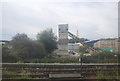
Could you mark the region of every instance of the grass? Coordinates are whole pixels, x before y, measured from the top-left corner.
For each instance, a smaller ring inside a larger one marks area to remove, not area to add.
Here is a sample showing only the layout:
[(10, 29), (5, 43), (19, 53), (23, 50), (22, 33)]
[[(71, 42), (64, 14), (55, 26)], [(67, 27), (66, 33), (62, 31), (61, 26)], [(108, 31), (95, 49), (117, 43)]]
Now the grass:
[(101, 69), (101, 70), (100, 72), (99, 70), (96, 74), (96, 78), (99, 79), (120, 79), (120, 75), (118, 75), (118, 71), (115, 69), (111, 72), (113, 73), (107, 73), (109, 72), (101, 71), (104, 69), (107, 69), (105, 68), (98, 68)]

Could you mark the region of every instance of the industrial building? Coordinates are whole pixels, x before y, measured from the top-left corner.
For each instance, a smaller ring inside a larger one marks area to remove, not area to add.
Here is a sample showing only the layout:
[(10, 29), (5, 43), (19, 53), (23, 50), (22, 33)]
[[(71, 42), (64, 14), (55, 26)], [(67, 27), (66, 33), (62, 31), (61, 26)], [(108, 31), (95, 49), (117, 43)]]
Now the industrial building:
[(68, 36), (69, 36), (74, 39), (75, 39), (75, 41), (79, 40), (80, 38), (68, 31), (68, 24), (59, 24), (58, 27), (58, 32), (59, 30), (58, 35), (59, 35), (58, 39), (59, 37), (58, 44), (58, 50), (57, 55), (61, 57), (67, 57), (65, 56), (69, 57), (74, 56), (78, 56), (80, 55), (76, 52), (74, 51), (78, 51), (80, 48), (80, 47), (84, 46), (89, 49), (90, 54), (92, 54), (96, 52), (97, 52), (99, 51), (94, 48), (98, 48), (102, 50), (108, 50), (112, 52), (117, 52), (119, 51), (118, 47), (120, 43), (117, 39), (115, 40), (96, 40), (83, 42), (77, 43), (68, 43)]
[(112, 52), (118, 52), (119, 51), (118, 48), (119, 44), (120, 46), (120, 42), (117, 41), (119, 40), (101, 40), (97, 42), (96, 42), (93, 47), (95, 48), (99, 48), (103, 50), (110, 50)]
[(58, 51), (59, 49), (58, 55), (69, 55), (68, 52), (68, 24), (60, 24), (58, 26), (59, 34), (58, 47)]
[(71, 50), (75, 51), (80, 49), (81, 46), (84, 46), (80, 43), (68, 43), (68, 49)]
[[(68, 44), (68, 38), (69, 34), (68, 36), (69, 33), (68, 28), (68, 24), (59, 24), (58, 27), (59, 34), (57, 35), (59, 35), (58, 46), (58, 50), (57, 55), (63, 58), (64, 58), (68, 57), (66, 58), (70, 57), (74, 57), (78, 56), (78, 53), (75, 52), (75, 50), (78, 50), (80, 46), (80, 44)], [(71, 53), (70, 51), (71, 49)]]
[(10, 41), (6, 40), (0, 40), (0, 45), (8, 44)]

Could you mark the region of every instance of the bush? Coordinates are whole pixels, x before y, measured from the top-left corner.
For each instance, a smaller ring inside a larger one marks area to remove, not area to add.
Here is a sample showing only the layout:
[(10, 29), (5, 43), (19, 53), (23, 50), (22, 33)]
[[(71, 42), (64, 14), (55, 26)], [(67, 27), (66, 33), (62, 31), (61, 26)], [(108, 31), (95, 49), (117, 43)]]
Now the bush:
[(103, 52), (98, 53), (91, 56), (83, 56), (82, 59), (83, 57), (83, 62), (86, 63), (118, 63), (118, 58), (119, 54), (118, 53), (116, 57), (115, 54), (111, 52), (107, 51), (103, 51)]

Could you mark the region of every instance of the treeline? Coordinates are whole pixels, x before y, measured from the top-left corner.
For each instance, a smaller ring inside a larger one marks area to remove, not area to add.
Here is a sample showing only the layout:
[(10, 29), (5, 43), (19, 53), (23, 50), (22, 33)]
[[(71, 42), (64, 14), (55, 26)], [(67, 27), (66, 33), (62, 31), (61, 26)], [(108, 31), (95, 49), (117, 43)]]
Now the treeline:
[(99, 40), (119, 40), (119, 38), (102, 38)]
[(90, 40), (85, 38), (80, 38), (80, 39), (76, 41), (76, 39), (69, 39), (68, 42), (71, 43), (76, 43), (88, 41)]
[(33, 40), (31, 39), (25, 34), (24, 33), (20, 34), (19, 33), (15, 35), (12, 39), (9, 44), (2, 45), (2, 61), (5, 62), (26, 62), (24, 61), (28, 62), (27, 61), (29, 62), (30, 60), (41, 59), (45, 58), (51, 55), (53, 51), (57, 48), (57, 39), (53, 32), (52, 33), (52, 29), (48, 29), (46, 30), (45, 30), (37, 34), (37, 40)]
[[(2, 62), (13, 63), (11, 62), (17, 63), (15, 62), (32, 63), (77, 63), (79, 62), (79, 58), (70, 58), (66, 59), (56, 58), (56, 54), (55, 51), (57, 48), (57, 38), (52, 31), (52, 29), (48, 29), (41, 32), (36, 35), (36, 40), (33, 40), (31, 39), (25, 34), (24, 33), (20, 34), (19, 33), (12, 37), (12, 41), (11, 39), (10, 43), (2, 45)], [(120, 51), (119, 53), (116, 53), (108, 51), (103, 51), (95, 54), (91, 56), (85, 56), (84, 54), (88, 53), (89, 55), (89, 50), (85, 47), (80, 47), (79, 51), (77, 52), (80, 54), (83, 63), (115, 63), (119, 62), (118, 59), (120, 55)], [(87, 39), (82, 38), (79, 40), (83, 42), (89, 40)], [(74, 40), (70, 38), (69, 43), (74, 43)], [(97, 51), (97, 48), (96, 49)], [(99, 49), (98, 50), (99, 52)]]

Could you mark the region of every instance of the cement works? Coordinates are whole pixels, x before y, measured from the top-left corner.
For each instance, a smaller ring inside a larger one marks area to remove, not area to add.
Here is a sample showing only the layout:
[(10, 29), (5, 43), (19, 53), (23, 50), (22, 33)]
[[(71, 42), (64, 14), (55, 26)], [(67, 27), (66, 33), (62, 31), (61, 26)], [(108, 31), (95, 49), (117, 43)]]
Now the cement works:
[[(75, 51), (76, 48), (73, 48), (77, 46), (77, 50), (78, 48), (79, 50), (79, 45), (77, 45), (77, 42), (83, 47), (83, 46), (87, 48), (88, 51), (89, 49), (89, 54), (87, 55), (91, 55), (90, 56), (96, 53), (102, 52), (104, 50), (108, 50), (112, 52), (117, 53), (119, 49), (119, 45), (118, 47), (119, 43), (118, 40), (94, 40), (90, 42), (91, 41), (86, 42), (82, 42), (78, 41), (81, 39), (76, 35), (75, 35), (69, 31), (69, 29), (68, 24), (59, 24), (58, 27), (58, 35), (59, 35), (58, 39), (59, 37), (58, 42), (58, 49), (57, 54), (59, 57), (60, 59), (60, 57), (64, 58), (69, 57), (80, 57), (80, 54), (77, 53), (77, 51)], [(73, 40), (74, 38), (75, 44), (74, 43), (70, 45), (68, 42), (68, 36), (72, 38)], [(99, 48), (99, 50), (94, 49), (96, 48)], [(71, 50), (70, 48), (71, 46)]]

